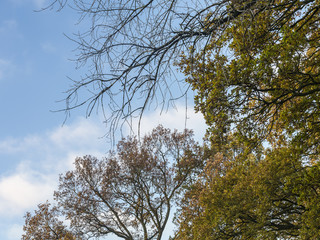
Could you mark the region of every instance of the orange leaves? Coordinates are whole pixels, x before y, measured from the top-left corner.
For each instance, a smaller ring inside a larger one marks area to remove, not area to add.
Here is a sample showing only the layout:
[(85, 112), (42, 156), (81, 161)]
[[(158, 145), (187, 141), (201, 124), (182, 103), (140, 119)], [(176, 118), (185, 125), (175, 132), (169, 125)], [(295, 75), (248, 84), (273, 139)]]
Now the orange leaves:
[[(23, 229), (25, 233), (22, 237), (23, 240), (31, 240), (35, 239), (39, 240), (43, 239), (50, 240), (74, 240), (76, 239), (72, 233), (65, 229), (67, 228), (60, 219), (59, 221), (60, 211), (55, 207), (51, 207), (50, 203), (46, 202), (46, 203), (38, 205), (38, 210), (35, 210), (34, 215), (28, 212), (25, 216), (25, 224)], [(80, 240), (82, 238), (76, 238)]]
[[(176, 131), (172, 132), (161, 126), (159, 126), (139, 141), (136, 137), (129, 137), (119, 142), (116, 153), (111, 153), (105, 158), (100, 160), (91, 156), (80, 157), (75, 159), (75, 169), (60, 176), (59, 187), (54, 194), (59, 210), (55, 207), (51, 209), (49, 203), (39, 205), (40, 210), (35, 212), (33, 217), (29, 212), (26, 216), (25, 236), (40, 236), (46, 239), (73, 239), (74, 236), (86, 238), (95, 237), (103, 237), (112, 233), (123, 239), (160, 239), (167, 223), (176, 200), (180, 198), (184, 188), (197, 174), (195, 170), (202, 165), (202, 157), (199, 146), (193, 139), (192, 131), (186, 130), (180, 133)], [(63, 216), (70, 221), (70, 233), (66, 228), (57, 218)], [(35, 238), (24, 238), (30, 240)]]
[[(129, 137), (119, 142), (118, 146), (118, 152), (102, 160), (89, 156), (77, 158), (75, 163), (76, 169), (72, 172), (73, 178), (68, 177), (71, 173), (67, 173), (65, 178), (61, 177), (59, 189), (55, 194), (58, 203), (71, 220), (71, 226), (82, 231), (87, 235), (101, 236), (113, 233), (123, 238), (138, 237), (161, 236), (167, 222), (173, 203), (173, 199), (177, 197), (178, 191), (188, 180), (191, 176), (192, 170), (199, 165), (199, 148), (192, 138), (192, 132), (186, 130), (184, 133), (173, 132), (160, 126), (139, 141), (136, 137)], [(190, 161), (186, 162), (191, 156)]]

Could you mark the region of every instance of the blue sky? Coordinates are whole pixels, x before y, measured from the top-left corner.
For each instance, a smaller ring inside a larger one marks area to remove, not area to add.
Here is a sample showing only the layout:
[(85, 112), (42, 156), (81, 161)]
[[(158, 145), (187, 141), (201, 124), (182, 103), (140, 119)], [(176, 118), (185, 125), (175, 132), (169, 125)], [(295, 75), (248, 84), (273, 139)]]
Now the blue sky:
[[(0, 134), (0, 240), (13, 240), (20, 239), (24, 221), (23, 216), (26, 211), (31, 211), (36, 208), (37, 204), (51, 198), (53, 191), (57, 184), (58, 174), (72, 168), (72, 163), (75, 157), (90, 154), (100, 157), (106, 153), (110, 146), (107, 140), (103, 137), (107, 130), (104, 126), (102, 116), (95, 115), (86, 120), (84, 109), (73, 111), (66, 124), (62, 126), (64, 119), (64, 113), (54, 113), (50, 111), (64, 108), (64, 102), (56, 102), (64, 98), (63, 92), (68, 89), (70, 83), (66, 76), (77, 78), (81, 73), (70, 60), (76, 54), (72, 51), (76, 46), (62, 34), (71, 34), (75, 29), (77, 15), (68, 9), (58, 13), (54, 11), (34, 12), (47, 4), (45, 0), (0, 0), (0, 105), (1, 115)], [(180, 129), (184, 126), (185, 112), (185, 106), (178, 104), (176, 109), (171, 109), (165, 114), (160, 115), (159, 111), (147, 113), (143, 119), (142, 126), (142, 132), (147, 132), (160, 123), (167, 127)], [(201, 115), (195, 115), (189, 105), (187, 127), (194, 129), (199, 140), (203, 134), (205, 127)]]

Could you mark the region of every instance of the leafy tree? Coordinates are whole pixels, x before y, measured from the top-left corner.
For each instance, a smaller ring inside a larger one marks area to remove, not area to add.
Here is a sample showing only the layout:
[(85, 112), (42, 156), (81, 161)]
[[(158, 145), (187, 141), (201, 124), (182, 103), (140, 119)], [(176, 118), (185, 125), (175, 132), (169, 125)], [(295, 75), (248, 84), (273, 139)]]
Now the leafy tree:
[[(206, 167), (197, 183), (191, 186), (187, 193), (177, 220), (180, 225), (177, 235), (177, 239), (319, 239), (320, 220), (319, 195), (319, 122), (319, 88), (320, 84), (319, 71), (319, 22), (320, 10), (318, 1), (296, 1), (281, 0), (277, 1), (257, 1), (255, 5), (219, 29), (204, 48), (192, 48), (186, 53), (181, 55), (180, 67), (188, 77), (188, 81), (196, 92), (196, 109), (202, 112), (209, 126), (208, 133), (210, 144)], [(236, 2), (242, 6), (252, 1)]]
[[(181, 133), (176, 131), (172, 132), (168, 129), (159, 126), (139, 142), (137, 138), (129, 137), (119, 142), (116, 153), (112, 153), (104, 159), (100, 160), (94, 157), (88, 156), (75, 159), (75, 169), (60, 176), (60, 182), (58, 190), (54, 193), (60, 215), (70, 221), (70, 228), (72, 233), (85, 239), (93, 237), (97, 238), (114, 234), (121, 239), (161, 239), (176, 200), (180, 199), (183, 192), (183, 187), (188, 184), (194, 179), (195, 170), (201, 165), (201, 156), (199, 147), (192, 138), (192, 132), (187, 130)], [(39, 214), (41, 218), (52, 219), (46, 208), (32, 217), (28, 213), (25, 230), (31, 235), (46, 232), (46, 225), (37, 220)], [(56, 226), (61, 226), (53, 219)]]
[[(187, 1), (179, 0), (119, 1), (97, 0), (93, 1), (77, 0), (53, 0), (53, 6), (58, 3), (63, 7), (68, 3), (82, 14), (83, 19), (92, 18), (92, 27), (76, 40), (80, 48), (79, 63), (92, 62), (92, 71), (80, 81), (76, 81), (67, 98), (67, 110), (87, 104), (89, 113), (100, 103), (103, 108), (105, 95), (111, 99), (112, 123), (116, 125), (121, 117), (141, 116), (147, 107), (153, 102), (164, 104), (175, 97), (168, 76), (174, 73), (170, 67), (174, 61), (188, 77), (187, 81), (195, 92), (196, 109), (202, 112), (209, 126), (208, 133), (210, 145), (201, 158), (206, 160), (206, 166), (196, 182), (189, 185), (177, 219), (180, 226), (176, 238), (181, 239), (319, 239), (319, 139), (320, 135), (319, 102), (319, 26), (320, 0), (247, 0)], [(73, 173), (63, 178), (61, 188), (56, 195), (60, 205), (67, 209), (74, 228), (81, 227), (89, 234), (95, 229), (101, 229), (101, 223), (94, 225), (99, 218), (89, 218), (90, 214), (77, 212), (70, 206), (100, 206), (95, 198), (80, 204), (66, 205), (73, 199), (84, 199), (70, 193), (82, 194), (85, 185), (79, 185), (81, 177)], [(86, 183), (90, 186), (89, 191), (100, 192), (98, 170)], [(142, 233), (153, 234), (143, 230), (143, 224), (129, 229), (121, 228), (122, 223), (114, 222), (125, 234), (133, 230), (137, 231), (129, 239)], [(85, 88), (92, 88), (92, 97), (78, 102), (72, 100)], [(149, 219), (139, 222), (156, 226), (154, 234), (160, 233), (150, 209)], [(82, 169), (90, 158), (78, 160), (78, 172)], [(96, 169), (95, 159), (88, 169)], [(64, 195), (63, 188), (72, 195)], [(76, 219), (76, 215), (82, 215), (81, 221)], [(132, 218), (126, 217), (127, 225)], [(179, 79), (172, 80), (179, 85)], [(185, 88), (178, 95), (185, 94)], [(117, 207), (125, 203), (119, 202)], [(176, 59), (180, 54), (181, 60)]]
[[(280, 0), (276, 1), (256, 1), (256, 4), (246, 11), (241, 12), (240, 16), (223, 26), (217, 34), (212, 35), (210, 42), (202, 49), (191, 49), (192, 54), (182, 55), (181, 67), (188, 76), (188, 81), (197, 93), (196, 100), (197, 109), (203, 113), (214, 137), (216, 142), (222, 141), (223, 137), (233, 130), (252, 140), (267, 140), (272, 144), (281, 138), (290, 139), (298, 147), (303, 142), (302, 148), (306, 155), (318, 154), (319, 150), (319, 98), (320, 87), (319, 68), (319, 23), (320, 17), (319, 1), (305, 1)], [(240, 7), (252, 1), (240, 1)]]
[[(35, 210), (34, 215), (29, 212), (26, 213), (25, 218), (25, 224), (23, 229), (25, 233), (22, 237), (23, 240), (40, 240), (44, 239), (49, 240), (74, 240), (76, 239), (72, 233), (68, 231), (66, 227), (60, 219), (59, 221), (59, 210), (55, 207), (50, 207), (50, 205), (47, 201), (46, 203), (38, 205), (38, 210)], [(78, 237), (77, 239), (82, 239)]]
[(203, 174), (203, 179), (198, 181), (188, 193), (183, 201), (181, 214), (178, 219), (180, 226), (176, 239), (320, 239), (320, 206), (319, 202), (320, 182), (320, 163), (305, 167), (300, 155), (290, 149), (284, 147), (268, 151), (264, 160), (258, 160), (252, 155), (247, 157), (245, 161), (225, 161), (222, 154), (216, 154), (208, 163)]

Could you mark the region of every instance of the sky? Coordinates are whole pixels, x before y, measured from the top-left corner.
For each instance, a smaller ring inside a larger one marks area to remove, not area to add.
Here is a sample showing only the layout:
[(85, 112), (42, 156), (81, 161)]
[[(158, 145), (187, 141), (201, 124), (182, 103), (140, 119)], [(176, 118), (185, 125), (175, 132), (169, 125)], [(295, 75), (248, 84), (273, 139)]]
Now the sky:
[[(61, 12), (51, 11), (36, 11), (47, 5), (47, 0), (0, 0), (0, 118), (0, 240), (16, 240), (21, 238), (24, 221), (23, 217), (26, 212), (35, 210), (37, 205), (51, 199), (54, 190), (57, 186), (59, 174), (72, 169), (75, 157), (89, 154), (99, 157), (104, 156), (110, 149), (110, 141), (104, 137), (107, 131), (102, 115), (97, 114), (85, 119), (85, 109), (74, 110), (64, 125), (65, 113), (52, 112), (64, 108), (64, 103), (60, 101), (65, 97), (64, 91), (68, 89), (71, 84), (67, 77), (78, 78), (86, 69), (76, 70), (74, 62), (69, 60), (75, 57), (75, 46), (63, 33), (70, 34), (74, 32), (78, 17), (75, 13), (67, 9)], [(176, 108), (172, 108), (160, 115), (160, 110), (146, 113), (142, 121), (142, 134), (149, 132), (154, 127), (162, 123), (165, 127), (181, 129), (185, 126), (185, 105), (177, 103)], [(193, 107), (188, 105), (187, 118), (187, 127), (195, 130), (196, 139), (200, 140), (205, 131), (205, 126), (202, 116), (193, 112)]]

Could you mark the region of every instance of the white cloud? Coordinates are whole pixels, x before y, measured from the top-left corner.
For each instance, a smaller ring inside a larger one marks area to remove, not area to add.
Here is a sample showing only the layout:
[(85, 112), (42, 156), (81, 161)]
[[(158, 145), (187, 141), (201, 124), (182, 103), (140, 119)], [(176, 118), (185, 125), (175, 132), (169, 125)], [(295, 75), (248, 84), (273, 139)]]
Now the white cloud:
[(33, 174), (27, 171), (23, 172), (20, 171), (12, 175), (0, 179), (0, 216), (9, 216), (20, 215), (24, 212), (29, 208), (36, 205), (41, 202), (44, 202), (46, 199), (51, 198), (54, 188), (58, 184), (56, 184), (53, 176), (44, 175), (39, 173)]
[(40, 136), (32, 135), (30, 136), (28, 136), (21, 139), (9, 138), (3, 141), (0, 141), (0, 154), (3, 153), (17, 153), (25, 151), (30, 147), (33, 148), (36, 146), (42, 145), (41, 144), (42, 140)]
[(102, 146), (103, 142), (101, 140), (104, 135), (105, 130), (102, 125), (95, 120), (83, 119), (85, 118), (80, 118), (74, 122), (74, 123), (60, 127), (58, 127), (43, 134), (35, 135), (30, 135), (19, 139), (13, 138), (8, 138), (0, 141), (0, 153), (11, 153), (24, 152), (33, 153), (33, 155), (44, 155), (49, 158), (49, 154), (56, 155), (63, 152), (78, 151), (82, 152), (96, 149)]
[(11, 240), (11, 239), (14, 240), (21, 239), (21, 237), (23, 233), (23, 226), (21, 225), (15, 224), (11, 226), (10, 226), (8, 230), (7, 231), (7, 238)]
[(104, 129), (102, 125), (92, 120), (78, 119), (75, 123), (57, 128), (41, 135), (34, 135), (19, 139), (12, 138), (0, 141), (0, 154), (10, 155), (19, 160), (19, 164), (12, 170), (0, 173), (0, 216), (10, 216), (23, 215), (26, 210), (30, 208), (35, 208), (37, 204), (44, 201), (52, 196), (53, 191), (57, 185), (58, 179), (58, 174), (70, 169), (75, 158), (78, 156), (89, 154), (99, 157), (103, 156), (107, 151), (105, 142), (102, 138)]
[(77, 124), (70, 125), (66, 125), (60, 128), (56, 129), (48, 134), (51, 142), (55, 145), (59, 147), (64, 149), (71, 145), (75, 146), (79, 149), (95, 149), (98, 143), (105, 133), (105, 129), (100, 124), (96, 124), (91, 121), (87, 119), (82, 118), (77, 121)]
[(23, 6), (23, 4), (28, 4), (32, 3), (33, 6), (38, 10), (47, 6), (48, 4), (48, 0), (9, 0), (14, 4), (19, 6)]
[[(14, 67), (11, 61), (3, 59), (0, 59), (0, 80), (4, 79), (12, 70)], [(1, 32), (1, 28), (0, 30)]]
[[(12, 240), (21, 239), (23, 221), (23, 217), (26, 211), (32, 211), (37, 208), (38, 204), (52, 199), (54, 190), (57, 189), (58, 181), (58, 175), (73, 168), (74, 159), (78, 156), (89, 154), (96, 156), (100, 158), (107, 152), (107, 145), (105, 139), (101, 138), (105, 132), (103, 125), (97, 120), (80, 118), (73, 123), (60, 127), (51, 130), (41, 134), (36, 134), (20, 138), (12, 138), (0, 140), (0, 225), (0, 239)], [(9, 158), (14, 161), (5, 162)], [(19, 163), (15, 165), (11, 162)]]

